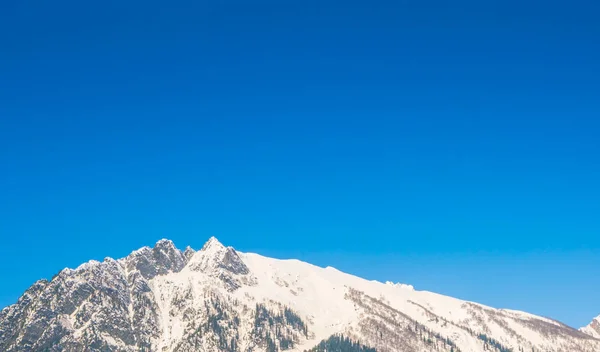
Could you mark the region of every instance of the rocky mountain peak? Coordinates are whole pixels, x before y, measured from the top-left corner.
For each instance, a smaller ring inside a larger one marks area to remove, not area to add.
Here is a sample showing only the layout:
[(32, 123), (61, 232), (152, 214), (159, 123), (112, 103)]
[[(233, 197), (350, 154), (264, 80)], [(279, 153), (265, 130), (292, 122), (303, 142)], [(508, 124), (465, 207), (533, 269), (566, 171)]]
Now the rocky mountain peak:
[(183, 253), (183, 254), (186, 260), (186, 262), (190, 260), (191, 258), (195, 253), (194, 249), (193, 249), (189, 246), (188, 245)]
[(204, 245), (201, 250), (195, 253), (189, 261), (189, 265), (191, 270), (204, 272), (207, 273), (223, 270), (227, 271), (233, 274), (248, 274), (249, 270), (243, 262), (236, 251), (231, 247), (226, 247), (218, 241), (215, 237), (211, 237)]
[(233, 247), (226, 247), (218, 241), (215, 237), (211, 237), (205, 244), (200, 251), (195, 252), (188, 261), (187, 267), (192, 271), (201, 272), (213, 277), (219, 278), (226, 286), (230, 290), (234, 290), (240, 287), (243, 282), (248, 283), (248, 279), (239, 277), (250, 273), (249, 269), (240, 257)]
[(222, 250), (226, 248), (225, 247), (216, 237), (212, 236), (208, 240), (203, 246), (201, 250), (201, 251), (206, 252), (217, 252)]
[(580, 329), (583, 332), (593, 337), (600, 339), (600, 315), (595, 318), (594, 318), (590, 324)]
[(171, 240), (164, 238), (156, 242), (154, 248), (162, 248), (167, 250), (176, 249), (175, 245), (174, 244)]
[(118, 261), (125, 267), (128, 272), (138, 271), (145, 279), (150, 279), (158, 275), (163, 275), (172, 272), (179, 272), (185, 266), (186, 260), (182, 252), (176, 248), (172, 240), (162, 239), (157, 242), (153, 248), (148, 247), (144, 247), (131, 253), (130, 255)]

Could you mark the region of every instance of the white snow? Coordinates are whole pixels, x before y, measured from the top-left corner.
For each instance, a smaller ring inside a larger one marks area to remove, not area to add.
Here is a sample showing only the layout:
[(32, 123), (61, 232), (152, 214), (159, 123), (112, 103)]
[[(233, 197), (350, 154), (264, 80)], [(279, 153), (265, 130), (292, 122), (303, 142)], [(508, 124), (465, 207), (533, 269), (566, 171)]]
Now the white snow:
[[(479, 352), (483, 349), (481, 341), (452, 324), (442, 325), (429, 317), (431, 313), (450, 322), (470, 328), (477, 333), (484, 332), (507, 346), (514, 348), (536, 346), (545, 347), (552, 346), (552, 341), (519, 322), (534, 319), (557, 325), (553, 320), (514, 310), (501, 310), (425, 291), (416, 291), (412, 285), (401, 283), (369, 281), (340, 271), (331, 267), (323, 268), (296, 260), (282, 260), (265, 257), (257, 254), (236, 252), (249, 269), (255, 285), (245, 285), (231, 293), (226, 293), (252, 307), (255, 302), (267, 302), (274, 301), (291, 307), (311, 323), (310, 328), (314, 334), (313, 339), (297, 347), (300, 351), (333, 334), (347, 331), (358, 323), (359, 317), (353, 302), (344, 298), (349, 288), (361, 291), (372, 297), (382, 299), (391, 307), (408, 315), (413, 319), (444, 336), (451, 336), (463, 352)], [(178, 319), (168, 316), (171, 293), (190, 288), (195, 295), (200, 295), (207, 286), (219, 287), (211, 284), (215, 278), (206, 275), (207, 271), (215, 268), (213, 262), (220, 259), (227, 249), (213, 236), (200, 251), (194, 253), (187, 266), (180, 272), (155, 278), (152, 287), (157, 297), (161, 297), (162, 324), (166, 327), (161, 346), (167, 346), (182, 335), (182, 328)], [(488, 313), (481, 312), (491, 312), (499, 317), (500, 323), (486, 321)], [(503, 325), (519, 331), (517, 337), (506, 330)]]
[[(475, 334), (484, 333), (516, 351), (521, 347), (527, 350), (554, 350), (558, 343), (571, 344), (570, 336), (545, 336), (534, 324), (546, 324), (562, 329), (562, 325), (553, 320), (510, 309), (498, 309), (426, 291), (415, 290), (411, 284), (403, 283), (369, 281), (340, 271), (332, 267), (323, 268), (294, 259), (284, 260), (265, 257), (258, 254), (237, 252), (231, 247), (226, 247), (212, 236), (201, 249), (193, 253), (184, 268), (179, 272), (156, 276), (149, 283), (159, 309), (159, 324), (162, 331), (161, 337), (155, 343), (158, 350), (169, 350), (184, 336), (186, 327), (176, 303), (182, 295), (192, 296), (195, 307), (203, 311), (205, 293), (209, 290), (218, 291), (221, 295), (238, 301), (251, 308), (257, 303), (270, 304), (276, 302), (290, 307), (309, 323), (310, 339), (295, 348), (300, 352), (333, 334), (355, 331), (363, 313), (354, 302), (346, 297), (350, 289), (358, 290), (369, 296), (379, 300), (442, 336), (451, 338), (463, 352), (483, 352), (483, 343), (464, 329), (469, 327)], [(221, 262), (226, 256), (231, 260), (233, 250), (248, 270), (249, 274), (238, 275), (225, 272)], [(229, 291), (221, 280), (226, 276), (235, 280), (242, 276), (241, 286)], [(593, 336), (600, 337), (591, 324), (581, 330)], [(101, 262), (91, 261), (80, 266), (76, 270), (96, 266)], [(136, 255), (149, 251), (149, 246), (132, 253)], [(596, 346), (592, 340), (592, 345), (585, 345), (588, 351), (594, 351)], [(163, 238), (156, 245), (173, 242)], [(248, 334), (245, 327), (241, 327), (240, 336)], [(130, 305), (129, 313), (132, 320), (132, 309)], [(596, 321), (600, 327), (600, 316)], [(440, 320), (449, 322), (444, 324)]]
[(94, 266), (96, 266), (100, 264), (100, 262), (96, 260), (91, 260), (87, 262), (82, 264), (75, 269), (76, 271), (85, 270)]
[(414, 291), (414, 286), (412, 285), (400, 283), (394, 283), (390, 281), (386, 281), (386, 285), (388, 285), (396, 288), (407, 289), (413, 291)]
[(579, 330), (589, 335), (598, 339), (600, 339), (600, 315), (595, 318), (594, 318), (590, 324), (582, 328)]

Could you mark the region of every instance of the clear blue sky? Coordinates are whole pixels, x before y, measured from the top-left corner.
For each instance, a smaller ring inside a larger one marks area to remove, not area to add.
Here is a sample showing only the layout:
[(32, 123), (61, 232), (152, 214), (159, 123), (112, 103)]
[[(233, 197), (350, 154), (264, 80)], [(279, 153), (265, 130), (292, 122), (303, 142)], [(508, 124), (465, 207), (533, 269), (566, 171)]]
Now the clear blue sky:
[(0, 13), (0, 307), (12, 303), (34, 281), (88, 260), (122, 256), (166, 236), (180, 246), (200, 247), (211, 234), (237, 249), (279, 257), (295, 257), (324, 266), (329, 265), (370, 279), (403, 281), (425, 289), (501, 307), (521, 309), (552, 317), (578, 327), (600, 313), (600, 63), (599, 1), (391, 1), (366, 3), (362, 1), (191, 1), (167, 5), (161, 1), (3, 1)]

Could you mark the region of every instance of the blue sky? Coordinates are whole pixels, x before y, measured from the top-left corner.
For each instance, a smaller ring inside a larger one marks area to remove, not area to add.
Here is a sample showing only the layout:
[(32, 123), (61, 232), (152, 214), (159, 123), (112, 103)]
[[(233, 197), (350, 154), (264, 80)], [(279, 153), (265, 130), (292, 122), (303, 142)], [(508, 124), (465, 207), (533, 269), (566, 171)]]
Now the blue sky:
[(324, 266), (329, 265), (371, 279), (401, 281), (425, 289), (501, 307), (520, 309), (552, 317), (579, 328), (600, 313), (600, 216), (600, 62), (598, 2), (435, 1), (343, 2), (256, 1), (186, 2), (166, 6), (164, 2), (5, 2), (0, 5), (0, 271), (0, 307), (12, 303), (34, 281), (91, 259), (121, 256), (166, 236), (180, 246), (200, 247), (212, 235), (242, 251), (255, 251), (275, 257), (294, 257)]

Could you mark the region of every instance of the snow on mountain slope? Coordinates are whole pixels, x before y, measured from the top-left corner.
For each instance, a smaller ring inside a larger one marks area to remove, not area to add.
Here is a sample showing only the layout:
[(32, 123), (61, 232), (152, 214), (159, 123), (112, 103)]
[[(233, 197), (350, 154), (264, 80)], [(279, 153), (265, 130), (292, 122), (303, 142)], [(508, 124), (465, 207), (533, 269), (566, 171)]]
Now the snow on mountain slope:
[(600, 316), (594, 318), (590, 324), (580, 329), (583, 332), (589, 335), (600, 339)]
[[(358, 291), (365, 295), (382, 302), (384, 309), (392, 308), (445, 337), (452, 336), (462, 351), (480, 351), (483, 346), (480, 339), (474, 336), (468, 330), (488, 335), (510, 348), (516, 349), (520, 347), (528, 348), (535, 347), (547, 350), (560, 350), (557, 348), (574, 348), (572, 342), (584, 338), (581, 347), (586, 348), (588, 340), (575, 330), (553, 320), (532, 315), (524, 312), (501, 310), (424, 291), (416, 291), (405, 286), (388, 285), (373, 281), (369, 281), (344, 273), (332, 268), (321, 268), (295, 260), (277, 260), (253, 254), (241, 254), (244, 261), (256, 276), (259, 285), (239, 290), (238, 295), (248, 293), (253, 296), (283, 302), (293, 307), (300, 313), (311, 317), (319, 339), (335, 332), (353, 333), (364, 341), (364, 332), (357, 325), (369, 313), (357, 308), (356, 302), (348, 298), (349, 289)], [(588, 344), (598, 348), (598, 340)], [(372, 345), (382, 348), (386, 346), (377, 346), (377, 341), (370, 341)]]
[(554, 320), (517, 311), (498, 309), (429, 292), (416, 290), (410, 285), (370, 281), (341, 272), (331, 267), (323, 268), (296, 260), (279, 260), (251, 253), (243, 253), (222, 245), (214, 236), (197, 252), (188, 247), (183, 253), (171, 241), (161, 240), (153, 248), (145, 247), (120, 260), (90, 261), (74, 270), (64, 269), (50, 281), (38, 281), (13, 305), (0, 311), (0, 351), (23, 351), (275, 351), (280, 350), (303, 351), (334, 334), (342, 333), (382, 352), (393, 351), (419, 352), (424, 351), (537, 351), (600, 352), (600, 340)]

